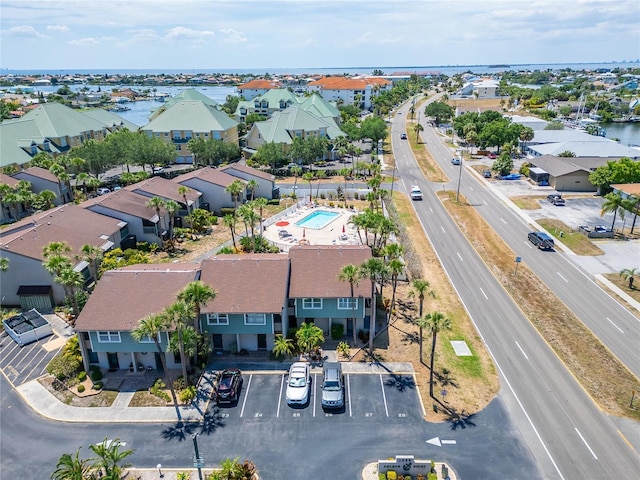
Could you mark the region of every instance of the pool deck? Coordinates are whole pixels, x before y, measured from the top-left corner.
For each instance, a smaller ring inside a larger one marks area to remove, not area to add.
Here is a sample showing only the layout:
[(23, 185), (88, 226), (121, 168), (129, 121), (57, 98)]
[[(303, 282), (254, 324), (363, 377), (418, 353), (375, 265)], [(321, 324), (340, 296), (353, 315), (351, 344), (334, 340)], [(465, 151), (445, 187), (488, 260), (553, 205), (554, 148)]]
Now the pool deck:
[[(266, 228), (263, 234), (265, 238), (277, 245), (284, 251), (288, 251), (292, 245), (359, 245), (360, 241), (356, 229), (347, 222), (358, 211), (354, 210), (322, 205), (316, 206), (309, 205), (300, 208), (286, 217), (280, 218), (278, 222)], [(340, 214), (330, 222), (321, 229), (314, 229), (297, 226), (296, 222), (319, 210)], [(282, 222), (289, 222), (283, 226)]]

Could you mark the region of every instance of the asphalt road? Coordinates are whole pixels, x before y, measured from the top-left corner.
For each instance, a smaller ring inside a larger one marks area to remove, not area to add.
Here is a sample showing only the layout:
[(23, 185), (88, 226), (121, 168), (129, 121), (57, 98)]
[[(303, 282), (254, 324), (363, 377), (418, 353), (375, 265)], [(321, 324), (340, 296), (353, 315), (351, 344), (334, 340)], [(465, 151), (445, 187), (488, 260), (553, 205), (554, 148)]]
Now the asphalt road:
[[(634, 478), (640, 469), (640, 457), (623, 440), (613, 422), (597, 408), (507, 294), (449, 216), (435, 195), (436, 189), (456, 189), (458, 168), (451, 166), (451, 151), (445, 147), (433, 129), (426, 127), (422, 137), (430, 151), (453, 180), (450, 185), (434, 184), (426, 181), (416, 164), (407, 142), (399, 139), (404, 128), (403, 121), (393, 125), (392, 138), (398, 173), (407, 191), (410, 185), (417, 184), (423, 191), (424, 201), (413, 203), (427, 234), (466, 308), (498, 366), (503, 387), (503, 395), (511, 417), (515, 422), (537, 460), (543, 477), (564, 479), (583, 478)], [(481, 187), (470, 182), (465, 171), (461, 171), (461, 192), (475, 203)], [(504, 236), (513, 242), (521, 242), (527, 238), (513, 228), (505, 230)], [(508, 211), (494, 199), (487, 210), (502, 211), (501, 215), (508, 218)], [(535, 254), (544, 252), (530, 251), (526, 261)], [(573, 294), (579, 296), (581, 292), (573, 290)]]

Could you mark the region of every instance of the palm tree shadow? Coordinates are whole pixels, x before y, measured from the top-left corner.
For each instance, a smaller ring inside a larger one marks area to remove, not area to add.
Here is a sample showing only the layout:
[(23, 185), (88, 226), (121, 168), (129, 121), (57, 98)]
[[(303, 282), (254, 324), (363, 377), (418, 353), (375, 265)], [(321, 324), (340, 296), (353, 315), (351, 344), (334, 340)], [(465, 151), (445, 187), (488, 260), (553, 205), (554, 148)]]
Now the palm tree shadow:
[(445, 368), (440, 372), (434, 371), (434, 375), (440, 385), (444, 387), (446, 386), (450, 386), (458, 388), (458, 385), (452, 377), (450, 371)]
[(391, 374), (391, 378), (385, 381), (385, 385), (389, 387), (393, 387), (397, 388), (401, 392), (407, 389), (414, 389), (416, 386), (414, 379), (412, 377), (395, 374)]
[(475, 427), (476, 425), (472, 420), (475, 414), (466, 414), (464, 410), (459, 413), (450, 414), (446, 421), (450, 421), (451, 430), (464, 429), (468, 427)]
[(162, 431), (162, 437), (166, 440), (176, 440), (180, 442), (190, 438), (192, 434), (196, 433), (208, 435), (214, 433), (217, 429), (225, 426), (217, 406), (213, 411), (205, 413), (201, 422), (185, 422), (179, 421)]

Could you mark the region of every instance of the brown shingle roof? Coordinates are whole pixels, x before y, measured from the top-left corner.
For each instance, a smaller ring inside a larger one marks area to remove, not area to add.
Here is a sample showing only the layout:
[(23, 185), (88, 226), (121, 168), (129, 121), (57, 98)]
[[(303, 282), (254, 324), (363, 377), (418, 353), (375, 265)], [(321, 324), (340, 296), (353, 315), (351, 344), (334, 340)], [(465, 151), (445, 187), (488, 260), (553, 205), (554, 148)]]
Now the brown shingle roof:
[(179, 183), (195, 178), (200, 179), (205, 182), (221, 186), (225, 188), (239, 178), (235, 177), (223, 172), (222, 169), (216, 169), (209, 167), (205, 167), (178, 176), (173, 179), (174, 182)]
[(65, 241), (72, 249), (68, 256), (79, 254), (82, 246), (88, 244), (97, 247), (101, 246), (121, 228), (121, 221), (116, 219), (86, 210), (77, 205), (67, 204), (30, 217), (10, 225), (3, 231), (0, 241), (0, 249), (11, 251), (24, 256), (42, 260), (42, 249), (51, 242)]
[(278, 254), (248, 254), (246, 255), (221, 255), (202, 262), (201, 280), (212, 287), (217, 293), (216, 298), (200, 309), (204, 313), (281, 313), (284, 305), (288, 278), (289, 259), (286, 255)]
[(55, 183), (59, 183), (58, 178), (52, 173), (48, 170), (40, 167), (30, 167), (17, 173), (24, 173), (34, 177), (39, 178)]
[[(228, 170), (235, 170), (257, 177), (270, 181), (275, 181), (275, 176), (266, 172), (241, 164), (237, 163), (233, 163), (220, 168), (224, 173)], [(231, 172), (230, 175), (234, 175)]]
[(137, 327), (140, 320), (152, 314), (158, 314), (176, 301), (178, 293), (190, 282), (196, 280), (198, 264), (185, 263), (185, 264), (152, 264), (137, 265), (105, 272), (101, 278), (76, 322), (76, 330), (81, 331), (131, 331)]
[[(349, 264), (358, 265), (372, 257), (370, 247), (355, 245), (329, 245), (321, 246), (311, 245), (309, 246), (294, 246), (288, 251), (291, 262), (290, 298), (344, 298), (350, 296), (350, 287), (349, 283), (338, 280), (338, 276), (342, 267)], [(354, 295), (370, 297), (371, 285), (368, 280), (362, 279), (358, 286), (354, 286)]]
[[(164, 199), (170, 199), (180, 203), (184, 204), (184, 198), (178, 192), (179, 185), (174, 181), (165, 179), (159, 176), (155, 176), (146, 180), (124, 187), (125, 190), (136, 192), (145, 192), (151, 195), (160, 197)], [(186, 193), (187, 201), (195, 202), (202, 194), (201, 192), (191, 189)]]
[(123, 189), (121, 190), (87, 200), (81, 203), (80, 206), (87, 209), (97, 205), (114, 211), (121, 212), (143, 219), (152, 221), (156, 215), (156, 209), (147, 207), (146, 204), (149, 200), (148, 197), (132, 192)]
[(12, 177), (3, 173), (0, 173), (0, 184), (4, 184), (14, 188), (16, 187), (19, 181), (19, 180)]

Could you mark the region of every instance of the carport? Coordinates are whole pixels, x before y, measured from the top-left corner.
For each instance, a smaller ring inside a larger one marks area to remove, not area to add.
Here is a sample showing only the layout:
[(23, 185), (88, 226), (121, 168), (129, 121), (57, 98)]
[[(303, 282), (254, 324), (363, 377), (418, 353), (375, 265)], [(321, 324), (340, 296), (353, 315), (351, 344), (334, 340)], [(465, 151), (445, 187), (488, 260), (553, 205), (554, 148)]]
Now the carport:
[(541, 168), (537, 167), (529, 167), (529, 178), (537, 184), (541, 186), (545, 186), (549, 185), (550, 174)]

